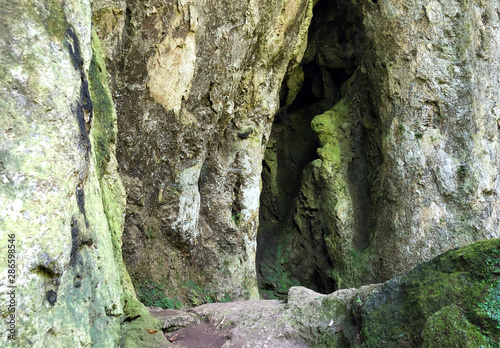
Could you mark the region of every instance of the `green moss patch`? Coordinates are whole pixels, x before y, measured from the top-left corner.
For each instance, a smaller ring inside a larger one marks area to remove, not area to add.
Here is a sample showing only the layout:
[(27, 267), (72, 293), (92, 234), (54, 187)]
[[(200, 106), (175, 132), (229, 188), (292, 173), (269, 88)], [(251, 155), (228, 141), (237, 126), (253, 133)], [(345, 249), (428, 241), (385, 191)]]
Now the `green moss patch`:
[(68, 23), (65, 16), (63, 2), (60, 0), (47, 0), (45, 8), (48, 10), (49, 14), (46, 19), (46, 27), (49, 34), (56, 39), (61, 40), (64, 38), (66, 31), (68, 27)]
[(148, 281), (138, 285), (136, 288), (137, 297), (144, 305), (158, 307), (166, 309), (177, 309), (182, 306), (181, 302), (176, 298), (169, 298), (164, 294), (165, 287), (162, 285), (152, 281)]
[(124, 310), (126, 317), (124, 322), (121, 327), (121, 338), (118, 346), (125, 348), (154, 347), (165, 347), (168, 343), (163, 335), (160, 322), (153, 317), (144, 306), (136, 300), (130, 299), (125, 305)]
[(94, 30), (93, 29), (92, 52), (93, 52), (92, 59), (89, 69), (89, 74), (90, 92), (94, 110), (94, 117), (92, 125), (94, 140), (94, 149), (96, 157), (98, 178), (101, 179), (105, 171), (111, 155), (112, 151), (110, 147), (115, 144), (116, 138), (116, 114), (110, 92), (107, 86), (107, 73), (100, 43)]
[(362, 299), (362, 306), (358, 307), (358, 312), (353, 311), (353, 317), (362, 322), (361, 337), (366, 346), (380, 346), (384, 341), (386, 347), (413, 347), (417, 346), (434, 347), (482, 347), (497, 346), (500, 338), (500, 317), (499, 313), (500, 303), (500, 287), (498, 277), (500, 273), (500, 240), (496, 239), (478, 242), (466, 247), (450, 251), (426, 263), (420, 265), (402, 278), (384, 283), (381, 288)]
[(422, 347), (428, 348), (461, 347), (476, 347), (487, 346), (487, 342), (485, 338), (481, 333), (477, 326), (472, 325), (466, 318), (459, 307), (455, 305), (451, 305), (443, 308), (429, 317), (422, 333), (422, 337), (424, 341)]

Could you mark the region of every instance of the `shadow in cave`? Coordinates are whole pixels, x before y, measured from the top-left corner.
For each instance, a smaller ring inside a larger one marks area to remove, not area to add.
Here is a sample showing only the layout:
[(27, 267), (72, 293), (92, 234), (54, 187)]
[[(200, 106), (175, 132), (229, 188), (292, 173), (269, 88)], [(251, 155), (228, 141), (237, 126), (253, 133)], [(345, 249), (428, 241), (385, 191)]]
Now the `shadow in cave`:
[[(275, 117), (270, 138), (267, 145), (262, 174), (263, 187), (261, 195), (259, 226), (257, 237), (257, 272), (261, 296), (265, 298), (285, 298), (290, 285), (300, 285), (292, 277), (283, 280), (284, 272), (280, 260), (287, 258), (287, 251), (283, 246), (288, 238), (286, 229), (287, 223), (293, 220), (294, 202), (299, 195), (304, 170), (309, 163), (318, 158), (317, 151), (319, 144), (311, 127), (311, 122), (313, 118), (331, 108), (340, 99), (340, 87), (349, 77), (343, 69), (334, 70), (319, 66), (314, 61), (303, 66), (304, 80), (300, 91), (291, 105), (283, 108)], [(321, 292), (332, 292), (335, 288), (335, 284), (327, 277), (318, 276), (310, 279), (309, 287)], [(325, 241), (319, 241), (318, 246), (324, 249), (323, 257), (327, 255)]]
[[(289, 286), (302, 285), (323, 293), (332, 292), (339, 287), (328, 273), (334, 268), (324, 237), (297, 242), (291, 234), (297, 224), (295, 212), (298, 208), (297, 202), (303, 185), (308, 185), (311, 178), (304, 178), (306, 167), (317, 158), (318, 141), (311, 127), (312, 119), (328, 110), (339, 101), (341, 87), (355, 71), (355, 47), (361, 43), (356, 18), (350, 18), (347, 2), (341, 0), (335, 1), (322, 0), (315, 6), (313, 19), (309, 31), (308, 46), (300, 68), (296, 68), (283, 84), (280, 95), (281, 99), (281, 108), (274, 120), (263, 163), (262, 182), (256, 262), (257, 275), (261, 298), (286, 298)], [(362, 158), (350, 168), (348, 184), (352, 187), (359, 186), (353, 189), (356, 205), (362, 206), (369, 195), (366, 159)], [(306, 215), (308, 227), (317, 231), (324, 231), (323, 223), (314, 210), (301, 212)], [(300, 80), (303, 72), (302, 84), (292, 103), (288, 105), (293, 94), (293, 83), (289, 84), (290, 79)], [(358, 229), (366, 231), (365, 225), (369, 222), (363, 217), (366, 209), (357, 214)], [(362, 131), (352, 135), (361, 153), (365, 136)], [(369, 240), (360, 235), (356, 242), (360, 248), (364, 248)], [(302, 252), (308, 256), (298, 260), (296, 256)], [(312, 243), (315, 245), (306, 248), (303, 243)], [(295, 257), (290, 257), (292, 248), (305, 250), (293, 250)], [(303, 201), (307, 197), (299, 197)]]

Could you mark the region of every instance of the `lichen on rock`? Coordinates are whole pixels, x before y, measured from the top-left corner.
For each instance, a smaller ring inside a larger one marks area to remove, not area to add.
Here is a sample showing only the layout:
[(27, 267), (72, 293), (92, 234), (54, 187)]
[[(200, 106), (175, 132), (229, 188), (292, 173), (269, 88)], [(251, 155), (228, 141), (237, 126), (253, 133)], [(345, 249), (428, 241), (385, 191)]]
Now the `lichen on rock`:
[(178, 299), (189, 305), (191, 295), (201, 283), (211, 299), (230, 297), (234, 299), (257, 298), (255, 259), (263, 151), (274, 115), (278, 107), (278, 91), (285, 74), (295, 68), (304, 53), (307, 30), (312, 16), (312, 1), (225, 2), (221, 4), (209, 1), (169, 3), (154, 0), (145, 2), (129, 1), (119, 4), (95, 3), (94, 21), (100, 37), (110, 43), (119, 43), (116, 49), (107, 52), (107, 62), (111, 85), (118, 112), (117, 158), (128, 196), (123, 252), (127, 266), (137, 287), (152, 281), (165, 287), (165, 296)]
[[(91, 38), (90, 3), (65, 1), (58, 3), (49, 1), (37, 4), (21, 2), (6, 4), (1, 16), (5, 25), (1, 32), (2, 90), (0, 100), (7, 117), (2, 117), (2, 131), (7, 140), (2, 143), (2, 179), (4, 184), (0, 191), (2, 242), (6, 247), (8, 235), (15, 234), (16, 258), (16, 340), (11, 342), (5, 334), (0, 337), (1, 345), (48, 347), (118, 346), (121, 336), (121, 326), (126, 317), (124, 309), (134, 301), (141, 310), (141, 318), (151, 318), (144, 306), (137, 301), (121, 256), (121, 236), (125, 203), (125, 192), (118, 176), (115, 156), (116, 113), (107, 86), (107, 79), (97, 37)], [(6, 262), (2, 262), (0, 274), (7, 275)], [(2, 299), (9, 289), (2, 285)], [(0, 326), (6, 332), (6, 321), (2, 320)], [(9, 314), (2, 306), (2, 318)], [(138, 332), (146, 329), (144, 324)]]

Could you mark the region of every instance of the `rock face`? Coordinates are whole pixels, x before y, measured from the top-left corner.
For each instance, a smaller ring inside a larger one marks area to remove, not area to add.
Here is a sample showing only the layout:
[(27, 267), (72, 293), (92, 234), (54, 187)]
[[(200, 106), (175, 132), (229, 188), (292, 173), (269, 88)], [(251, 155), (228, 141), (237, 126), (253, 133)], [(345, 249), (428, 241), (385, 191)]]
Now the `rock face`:
[[(477, 346), (498, 343), (498, 240), (492, 240), (450, 252), (386, 283), (353, 289), (363, 284), (383, 282), (451, 248), (500, 236), (499, 195), (500, 5), (496, 1), (311, 0), (225, 1), (99, 0), (21, 0), (2, 4), (0, 39), (0, 245), (1, 303), (11, 301), (9, 251), (15, 245), (15, 296), (16, 342), (2, 334), (0, 346), (69, 347), (124, 347), (169, 345), (161, 331), (192, 322), (204, 331), (209, 329), (201, 316), (217, 326), (230, 318), (231, 346), (269, 344), (273, 346), (434, 346), (438, 344)], [(142, 301), (165, 307), (257, 298), (263, 296), (289, 298), (287, 305), (277, 301), (211, 305), (176, 315), (175, 320), (162, 326), (137, 299), (134, 287)], [(0, 330), (7, 333), (10, 308), (2, 305)], [(324, 293), (351, 287), (325, 296), (291, 285), (303, 285)]]
[(258, 297), (255, 268), (256, 239), (261, 183), (262, 160), (272, 121), (279, 106), (279, 91), (284, 75), (300, 62), (306, 46), (306, 34), (312, 15), (312, 1), (251, 1), (245, 2), (181, 1), (169, 3), (154, 1), (94, 2), (94, 22), (102, 41), (109, 43), (108, 60), (114, 98), (118, 113), (118, 159), (127, 194), (127, 209), (123, 250), (127, 266), (138, 289), (161, 288), (170, 297), (177, 297), (186, 303), (198, 304), (208, 300), (254, 298)]
[[(2, 347), (42, 347), (137, 346), (128, 338), (165, 341), (161, 335), (144, 335), (144, 327), (155, 328), (158, 324), (137, 300), (122, 259), (121, 244), (125, 206), (125, 190), (118, 175), (115, 154), (116, 130), (116, 115), (108, 88), (106, 70), (97, 36), (92, 34), (90, 3), (85, 1), (33, 2), (18, 1), (2, 5), (0, 18), (4, 24), (0, 32), (0, 95), (1, 123), (0, 191), (1, 291), (1, 330), (0, 343)], [(15, 298), (9, 295), (13, 284), (7, 282), (9, 271), (7, 267), (8, 244), (15, 245)], [(16, 324), (15, 341), (7, 339), (7, 321), (13, 313)], [(15, 300), (15, 314), (6, 305), (10, 299)]]
[(360, 65), (361, 73), (366, 72), (370, 90), (379, 91), (375, 96), (370, 94), (372, 109), (380, 121), (382, 163), (378, 172), (377, 193), (383, 199), (375, 201), (377, 221), (372, 244), (373, 256), (382, 258), (378, 273), (385, 278), (402, 271), (444, 250), (476, 240), (498, 237), (500, 188), (497, 175), (499, 171), (498, 122), (500, 116), (498, 75), (500, 60), (499, 4), (494, 2), (452, 1), (432, 1), (423, 6), (419, 3), (379, 3), (357, 2), (356, 5), (362, 15), (370, 53), (364, 56)]
[(195, 348), (197, 345), (184, 345), (185, 341), (199, 331), (198, 325), (189, 325), (184, 329), (169, 325), (173, 319), (195, 314), (212, 326), (212, 334), (223, 333), (225, 338), (223, 347), (281, 347), (285, 348), (314, 347), (492, 347), (497, 345), (500, 338), (499, 292), (500, 288), (498, 277), (500, 273), (499, 250), (500, 240), (496, 239), (477, 243), (467, 247), (451, 251), (426, 263), (420, 265), (404, 276), (379, 284), (364, 286), (358, 289), (342, 289), (328, 295), (319, 294), (302, 287), (291, 287), (287, 303), (275, 300), (247, 301), (232, 303), (206, 304), (192, 309), (186, 314), (173, 313), (171, 318), (161, 318), (171, 330), (169, 335), (176, 338), (175, 346)]
[[(302, 284), (321, 292), (386, 280), (446, 250), (478, 240), (498, 237), (499, 165), (498, 130), (499, 108), (499, 11), (497, 3), (464, 1), (395, 1), (335, 1), (318, 3), (309, 34), (309, 44), (301, 65), (288, 79), (282, 101), (283, 111), (275, 120), (265, 159), (257, 264), (261, 287), (265, 296), (286, 296), (288, 286)], [(287, 172), (298, 169), (303, 171), (287, 181)], [(305, 117), (311, 120), (311, 127), (306, 129)], [(316, 140), (310, 141), (310, 134), (315, 134)], [(317, 147), (316, 155), (310, 150)]]

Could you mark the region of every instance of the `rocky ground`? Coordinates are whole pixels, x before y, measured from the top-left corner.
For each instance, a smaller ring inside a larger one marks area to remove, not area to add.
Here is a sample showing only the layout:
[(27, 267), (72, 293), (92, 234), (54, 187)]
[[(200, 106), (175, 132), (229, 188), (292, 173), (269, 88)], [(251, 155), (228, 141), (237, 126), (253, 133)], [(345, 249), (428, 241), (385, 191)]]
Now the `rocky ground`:
[[(248, 301), (225, 303), (206, 304), (184, 311), (165, 309), (154, 307), (150, 308), (150, 313), (162, 322), (165, 335), (174, 347), (196, 348), (217, 347), (260, 347), (297, 348), (314, 346), (315, 338), (310, 335), (315, 331), (329, 333), (334, 335), (340, 333), (343, 329), (344, 321), (348, 318), (337, 311), (329, 313), (321, 310), (323, 299), (328, 298), (334, 302), (338, 301), (339, 308), (344, 308), (356, 289), (342, 290), (328, 296), (316, 293), (311, 290), (301, 287), (296, 287), (290, 290), (288, 302), (274, 300)], [(343, 335), (337, 335), (341, 339)]]
[(287, 301), (269, 300), (206, 304), (183, 311), (150, 307), (151, 314), (159, 320), (166, 337), (165, 346), (193, 348), (200, 347), (267, 347), (280, 348), (319, 347), (490, 347), (498, 345), (500, 334), (500, 281), (500, 239), (475, 243), (469, 246), (453, 250), (417, 267), (405, 275), (380, 284), (367, 285), (357, 289), (343, 289), (327, 295), (318, 293), (303, 287), (292, 287), (289, 291)]

